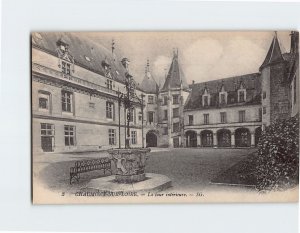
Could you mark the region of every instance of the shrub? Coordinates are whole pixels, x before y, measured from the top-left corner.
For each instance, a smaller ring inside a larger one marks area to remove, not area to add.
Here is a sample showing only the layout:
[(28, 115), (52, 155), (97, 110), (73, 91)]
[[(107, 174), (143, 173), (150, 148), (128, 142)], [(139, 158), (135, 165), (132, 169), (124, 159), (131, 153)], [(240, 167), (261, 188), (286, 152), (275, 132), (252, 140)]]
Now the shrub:
[(281, 120), (274, 123), (267, 127), (265, 131), (263, 131), (258, 145), (257, 182), (256, 188), (260, 191), (283, 190), (294, 186), (298, 184), (299, 174), (299, 120), (298, 116), (285, 120)]

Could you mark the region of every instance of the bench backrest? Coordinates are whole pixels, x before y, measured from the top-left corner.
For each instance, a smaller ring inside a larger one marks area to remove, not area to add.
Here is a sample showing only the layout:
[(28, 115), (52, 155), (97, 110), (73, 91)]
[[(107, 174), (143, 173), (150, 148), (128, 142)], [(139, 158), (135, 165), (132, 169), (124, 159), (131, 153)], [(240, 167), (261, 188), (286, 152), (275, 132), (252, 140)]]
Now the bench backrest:
[(103, 158), (87, 160), (76, 161), (74, 167), (71, 167), (71, 172), (76, 173), (82, 173), (92, 171), (94, 170), (109, 169), (111, 168), (111, 163), (110, 159), (106, 157), (107, 158)]

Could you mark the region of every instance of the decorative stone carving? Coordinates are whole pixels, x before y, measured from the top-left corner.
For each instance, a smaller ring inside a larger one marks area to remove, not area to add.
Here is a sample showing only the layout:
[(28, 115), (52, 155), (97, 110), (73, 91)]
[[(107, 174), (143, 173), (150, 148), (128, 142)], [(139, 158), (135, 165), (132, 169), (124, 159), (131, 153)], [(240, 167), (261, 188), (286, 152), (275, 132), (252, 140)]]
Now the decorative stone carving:
[(145, 175), (145, 167), (146, 161), (149, 157), (150, 148), (129, 148), (127, 149), (112, 149), (108, 150), (109, 155), (117, 169), (115, 177), (115, 181), (119, 183), (132, 183), (141, 181), (145, 180), (146, 176)]

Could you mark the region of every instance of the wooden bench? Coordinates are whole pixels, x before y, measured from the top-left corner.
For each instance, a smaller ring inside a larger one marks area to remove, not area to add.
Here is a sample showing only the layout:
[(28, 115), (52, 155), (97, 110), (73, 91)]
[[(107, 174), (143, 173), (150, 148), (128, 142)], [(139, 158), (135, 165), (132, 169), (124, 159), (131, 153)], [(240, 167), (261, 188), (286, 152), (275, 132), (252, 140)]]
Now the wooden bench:
[(84, 173), (96, 170), (102, 170), (104, 171), (104, 175), (108, 170), (112, 175), (111, 165), (111, 161), (109, 158), (105, 157), (106, 158), (102, 158), (86, 160), (77, 161), (75, 162), (75, 166), (70, 168), (70, 185), (75, 179), (78, 183), (79, 181), (81, 172), (82, 173)]

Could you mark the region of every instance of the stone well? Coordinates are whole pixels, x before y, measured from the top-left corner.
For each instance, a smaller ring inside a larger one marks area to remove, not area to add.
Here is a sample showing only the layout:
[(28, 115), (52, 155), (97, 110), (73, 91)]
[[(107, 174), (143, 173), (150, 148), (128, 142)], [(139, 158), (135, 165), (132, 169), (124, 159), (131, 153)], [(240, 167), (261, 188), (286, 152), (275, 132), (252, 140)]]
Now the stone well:
[(115, 177), (115, 181), (119, 183), (133, 183), (142, 181), (146, 179), (145, 171), (145, 167), (146, 161), (149, 157), (150, 148), (129, 148), (127, 149), (112, 149), (108, 150), (109, 156), (114, 163), (117, 169)]

